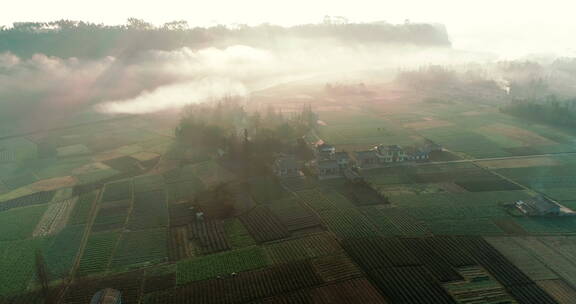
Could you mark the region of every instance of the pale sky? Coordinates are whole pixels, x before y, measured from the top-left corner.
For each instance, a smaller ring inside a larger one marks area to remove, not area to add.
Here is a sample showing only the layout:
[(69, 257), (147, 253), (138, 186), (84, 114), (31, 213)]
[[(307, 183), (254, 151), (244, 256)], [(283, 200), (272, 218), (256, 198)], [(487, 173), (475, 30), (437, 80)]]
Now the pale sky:
[(256, 24), (266, 22), (283, 25), (320, 22), (325, 15), (344, 16), (353, 22), (358, 22), (383, 20), (393, 23), (400, 23), (407, 19), (413, 22), (435, 22), (445, 24), (456, 48), (490, 51), (506, 55), (514, 55), (546, 52), (576, 56), (576, 2), (568, 0), (424, 0), (420, 1), (412, 0), (352, 0), (348, 1), (324, 0), (212, 0), (205, 1), (189, 0), (136, 1), (132, 0), (100, 0), (96, 1), (64, 0), (18, 0), (2, 6), (0, 10), (0, 24), (9, 25), (18, 21), (49, 21), (63, 19), (84, 20), (98, 23), (113, 24), (125, 23), (126, 19), (130, 17), (141, 18), (158, 25), (171, 20), (186, 20), (192, 25), (231, 24), (235, 23)]

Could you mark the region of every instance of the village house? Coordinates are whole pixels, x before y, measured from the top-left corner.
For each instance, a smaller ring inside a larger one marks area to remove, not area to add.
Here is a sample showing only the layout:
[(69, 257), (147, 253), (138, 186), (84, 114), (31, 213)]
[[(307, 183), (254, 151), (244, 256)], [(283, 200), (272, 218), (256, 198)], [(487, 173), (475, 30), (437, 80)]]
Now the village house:
[(336, 149), (335, 148), (335, 147), (326, 143), (322, 143), (316, 147), (316, 158), (319, 160), (323, 160), (334, 159)]
[(344, 151), (340, 151), (342, 152), (338, 152), (334, 153), (334, 158), (338, 164), (338, 165), (340, 168), (341, 169), (345, 169), (349, 167), (351, 163), (351, 159), (348, 153)]
[(361, 168), (375, 168), (380, 166), (380, 160), (378, 156), (377, 155), (376, 151), (372, 150), (368, 150), (366, 151), (355, 151), (354, 154), (356, 162), (356, 165)]
[(361, 168), (375, 168), (395, 163), (411, 161), (427, 161), (430, 157), (430, 153), (434, 151), (438, 151), (442, 150), (442, 147), (429, 141), (426, 145), (418, 147), (404, 147), (397, 145), (386, 145), (382, 144), (366, 151), (358, 151), (354, 152), (356, 160), (357, 166)]
[(275, 175), (279, 177), (292, 177), (301, 175), (302, 165), (294, 156), (283, 156), (276, 159), (274, 163), (273, 170)]
[(348, 169), (351, 166), (352, 160), (347, 152), (343, 151), (336, 152), (336, 148), (333, 146), (326, 143), (321, 143), (323, 144), (318, 145), (315, 150), (316, 158), (314, 165), (316, 173), (320, 179), (339, 177), (344, 176), (344, 171)]

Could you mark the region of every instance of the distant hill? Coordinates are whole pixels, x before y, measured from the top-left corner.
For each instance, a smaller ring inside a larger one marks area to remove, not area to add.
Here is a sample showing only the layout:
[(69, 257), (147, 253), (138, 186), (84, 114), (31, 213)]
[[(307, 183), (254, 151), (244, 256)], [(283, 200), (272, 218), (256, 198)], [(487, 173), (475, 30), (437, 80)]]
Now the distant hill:
[(206, 28), (188, 28), (187, 22), (170, 22), (159, 28), (138, 19), (129, 19), (128, 25), (112, 26), (65, 20), (43, 23), (33, 22), (15, 23), (13, 27), (0, 29), (0, 53), (8, 51), (20, 57), (29, 57), (37, 53), (60, 57), (98, 58), (105, 56), (120, 56), (146, 50), (171, 50), (183, 47), (200, 48), (213, 46), (222, 47), (236, 44), (272, 48), (286, 46), (283, 42), (298, 39), (314, 40), (319, 39), (330, 39), (349, 44), (407, 44), (425, 46), (451, 46), (448, 35), (444, 25), (430, 24), (408, 23), (397, 25), (380, 22), (375, 23), (311, 24), (285, 27), (266, 24), (255, 26), (237, 26), (233, 28), (220, 25)]

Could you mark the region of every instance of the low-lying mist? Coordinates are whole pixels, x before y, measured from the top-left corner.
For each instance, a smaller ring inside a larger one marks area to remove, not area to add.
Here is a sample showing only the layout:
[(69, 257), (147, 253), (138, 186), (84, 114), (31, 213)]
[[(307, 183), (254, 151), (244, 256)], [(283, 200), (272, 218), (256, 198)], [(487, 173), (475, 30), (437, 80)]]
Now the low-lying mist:
[[(405, 71), (423, 66), (438, 65), (460, 69), (477, 69), (485, 80), (493, 80), (504, 90), (503, 83), (508, 84), (510, 80), (522, 77), (532, 79), (551, 75), (550, 69), (559, 70), (552, 64), (536, 64), (540, 69), (531, 66), (499, 65), (493, 55), (453, 49), (446, 45), (437, 45), (406, 43), (392, 43), (375, 39), (343, 39), (337, 35), (333, 37), (324, 34), (313, 36), (282, 35), (271, 37), (259, 37), (264, 43), (256, 43), (254, 34), (243, 44), (214, 43), (219, 46), (185, 46), (168, 50), (145, 48), (139, 51), (122, 52), (98, 58), (75, 56), (63, 58), (39, 53), (29, 57), (18, 56), (8, 51), (0, 55), (0, 119), (22, 121), (49, 120), (52, 114), (63, 114), (94, 109), (103, 113), (141, 114), (177, 109), (189, 104), (198, 103), (231, 95), (248, 97), (252, 92), (283, 83), (294, 81), (315, 81), (319, 83), (333, 81), (345, 81), (380, 82), (393, 79), (399, 70)], [(373, 79), (368, 76), (373, 71), (385, 72), (387, 79)], [(563, 81), (574, 79), (570, 70), (562, 73)], [(338, 32), (337, 28), (330, 33)]]

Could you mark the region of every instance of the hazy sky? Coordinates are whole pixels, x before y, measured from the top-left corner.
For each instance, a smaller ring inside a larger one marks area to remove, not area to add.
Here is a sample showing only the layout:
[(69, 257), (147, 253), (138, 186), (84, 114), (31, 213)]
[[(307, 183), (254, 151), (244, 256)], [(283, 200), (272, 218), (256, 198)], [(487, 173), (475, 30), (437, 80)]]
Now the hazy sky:
[(266, 22), (284, 25), (322, 21), (323, 15), (344, 16), (353, 21), (368, 21), (383, 20), (398, 24), (406, 19), (416, 22), (438, 22), (446, 25), (454, 43), (455, 47), (495, 52), (506, 55), (518, 55), (547, 52), (576, 55), (576, 39), (572, 36), (576, 33), (575, 2), (568, 0), (473, 0), (426, 0), (422, 1), (408, 0), (356, 0), (346, 1), (324, 0), (212, 0), (203, 1), (191, 0), (186, 1), (178, 0), (147, 1), (119, 0), (79, 1), (75, 0), (19, 0), (4, 5), (0, 12), (0, 24), (8, 25), (16, 21), (49, 21), (59, 19), (87, 20), (98, 23), (115, 24), (124, 23), (128, 17), (138, 17), (158, 25), (171, 20), (186, 20), (192, 25), (209, 25), (217, 23), (231, 24), (236, 23), (256, 24)]

